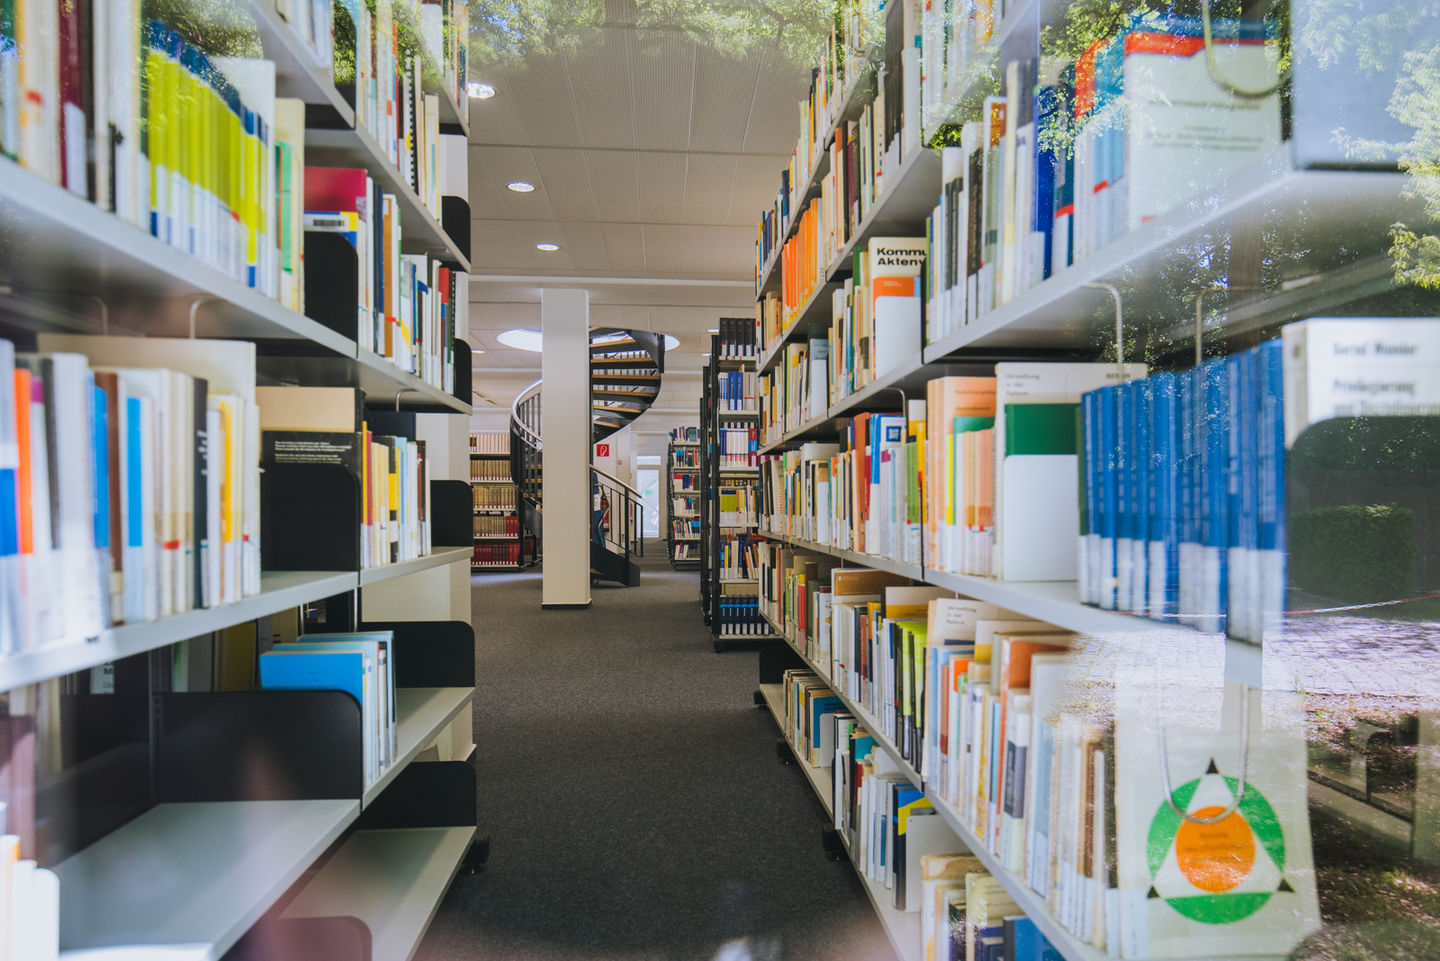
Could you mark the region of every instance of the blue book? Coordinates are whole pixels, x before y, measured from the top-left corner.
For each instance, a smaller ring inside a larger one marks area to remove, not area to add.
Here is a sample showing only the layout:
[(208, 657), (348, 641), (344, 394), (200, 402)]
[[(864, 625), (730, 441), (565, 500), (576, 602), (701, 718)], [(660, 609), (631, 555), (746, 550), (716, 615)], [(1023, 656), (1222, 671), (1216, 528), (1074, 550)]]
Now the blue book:
[(1170, 373), (1161, 373), (1150, 378), (1150, 432), (1152, 455), (1149, 468), (1150, 508), (1148, 572), (1150, 616), (1169, 619), (1178, 614), (1180, 518), (1179, 428), (1177, 398), (1181, 377)]
[(1006, 961), (1040, 961), (1045, 940), (1032, 920), (1023, 916), (1005, 919), (1006, 951)]
[(1130, 610), (1142, 615), (1148, 614), (1148, 556), (1150, 504), (1150, 465), (1153, 455), (1150, 433), (1150, 411), (1153, 401), (1153, 382), (1149, 377), (1133, 383), (1130, 447), (1130, 477), (1132, 524), (1132, 577)]
[(1113, 386), (1115, 410), (1115, 439), (1112, 468), (1115, 476), (1115, 597), (1113, 608), (1121, 610), (1130, 610), (1133, 567), (1132, 548), (1134, 529), (1130, 465), (1132, 454), (1130, 447), (1134, 414), (1133, 383), (1127, 382)]
[(285, 690), (336, 690), (345, 692), (355, 698), (361, 710), (361, 727), (362, 753), (366, 784), (373, 783), (377, 769), (374, 738), (366, 735), (373, 727), (373, 698), (368, 695), (372, 687), (365, 653), (358, 649), (326, 651), (286, 650), (287, 645), (281, 645), (276, 649), (262, 654), (259, 659), (260, 688), (264, 689)]
[(1226, 576), (1229, 527), (1228, 509), (1229, 497), (1227, 478), (1229, 444), (1227, 411), (1229, 370), (1226, 358), (1216, 358), (1201, 365), (1201, 466), (1200, 533), (1202, 549), (1200, 555), (1202, 596), (1198, 599), (1199, 629), (1212, 632), (1223, 629), (1224, 599), (1229, 595)]
[(1118, 495), (1116, 465), (1117, 449), (1116, 410), (1116, 387), (1106, 387), (1097, 391), (1099, 408), (1098, 414), (1099, 444), (1096, 452), (1099, 490), (1099, 498), (1097, 524), (1099, 532), (1100, 548), (1097, 576), (1098, 603), (1103, 608), (1114, 609), (1116, 598), (1116, 550)]
[(1238, 638), (1259, 640), (1254, 618), (1259, 605), (1260, 583), (1257, 552), (1258, 520), (1256, 505), (1258, 494), (1258, 386), (1256, 382), (1258, 352), (1252, 349), (1230, 356), (1229, 361), (1229, 439), (1230, 461), (1228, 468), (1229, 492), (1228, 595), (1226, 599), (1227, 632)]
[(0, 653), (12, 653), (22, 645), (22, 578), (19, 555), (19, 508), (18, 493), (20, 460), (16, 423), (18, 404), (29, 404), (29, 398), (17, 398), (14, 388), (14, 347), (9, 340), (0, 340)]
[(1050, 277), (1055, 267), (1053, 260), (1053, 234), (1055, 223), (1057, 167), (1057, 157), (1044, 132), (1057, 124), (1063, 102), (1062, 94), (1058, 85), (1046, 85), (1038, 87), (1034, 100), (1033, 115), (1035, 119), (1033, 204), (1031, 229), (1042, 237), (1040, 242), (1041, 260), (1040, 280)]
[(1266, 627), (1285, 610), (1286, 565), (1286, 451), (1285, 447), (1283, 353), (1282, 341), (1275, 339), (1256, 347), (1255, 374), (1258, 397), (1256, 488), (1256, 552), (1261, 584), (1254, 626), (1256, 642), (1262, 639)]
[(1197, 617), (1200, 535), (1199, 510), (1197, 503), (1199, 469), (1197, 416), (1199, 367), (1177, 374), (1178, 463), (1176, 472), (1179, 480), (1179, 545), (1177, 555), (1178, 579), (1178, 614), (1181, 624), (1195, 624)]
[(1097, 391), (1090, 391), (1081, 396), (1082, 438), (1081, 461), (1084, 474), (1083, 478), (1084, 514), (1081, 533), (1079, 576), (1080, 599), (1085, 603), (1098, 604), (1100, 599), (1100, 534), (1098, 525), (1100, 493), (1100, 477), (1097, 458), (1099, 447), (1099, 397)]

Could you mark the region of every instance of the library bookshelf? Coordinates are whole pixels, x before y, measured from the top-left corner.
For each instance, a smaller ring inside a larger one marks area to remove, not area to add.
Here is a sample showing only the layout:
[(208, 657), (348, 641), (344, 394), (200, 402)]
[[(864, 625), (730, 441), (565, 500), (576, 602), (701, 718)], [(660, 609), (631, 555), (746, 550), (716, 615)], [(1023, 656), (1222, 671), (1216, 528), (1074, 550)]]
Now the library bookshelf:
[(668, 467), (667, 484), (669, 528), (667, 534), (667, 552), (672, 567), (676, 569), (697, 569), (700, 565), (700, 533), (701, 499), (700, 487), (701, 463), (699, 441), (672, 439), (667, 446), (666, 463)]
[(700, 586), (702, 606), (716, 652), (734, 648), (747, 648), (776, 641), (758, 618), (757, 584), (744, 568), (745, 549), (756, 529), (755, 496), (758, 491), (759, 473), (754, 452), (758, 431), (758, 413), (754, 391), (754, 345), (727, 338), (735, 323), (721, 320), (721, 333), (712, 334), (710, 358), (702, 374), (700, 464), (701, 515), (699, 527), (701, 566)]
[(535, 551), (534, 537), (525, 531), (522, 513), (519, 509), (518, 487), (511, 478), (510, 435), (508, 431), (487, 431), (470, 434), (470, 480), (474, 508), (472, 573), (518, 571), (526, 566), (526, 549), (529, 545), (532, 561)]
[[(764, 435), (761, 458), (780, 456), (814, 442), (847, 444), (846, 430), (859, 414), (905, 412), (933, 380), (952, 375), (992, 374), (996, 361), (1142, 361), (1167, 372), (1254, 347), (1294, 320), (1335, 316), (1434, 317), (1434, 303), (1399, 280), (1390, 240), (1392, 226), (1420, 217), (1411, 177), (1383, 163), (1314, 160), (1315, 149), (1287, 127), (1286, 137), (1129, 230), (1118, 233), (966, 317), (931, 333), (935, 306), (922, 301), (921, 340), (875, 377), (837, 381), (832, 340), (827, 405)], [(832, 143), (873, 105), (886, 68), (867, 66), (827, 93), (823, 124), (812, 88), (810, 124), (796, 149), (801, 178), (777, 204), (787, 221), (761, 221), (761, 244), (774, 244), (756, 265), (758, 373), (782, 377), (787, 347), (815, 338), (817, 328), (838, 329), (835, 292), (860, 283), (856, 256), (876, 237), (926, 238), (931, 219), (941, 217), (948, 178), (942, 151), (921, 146), (885, 159), (884, 178), (862, 214), (836, 204), (839, 236), (819, 265), (807, 264), (808, 249), (796, 255), (814, 286), (798, 293), (786, 272), (785, 243), (805, 236), (804, 212), (834, 188)], [(1203, 665), (1236, 689), (1261, 690), (1276, 677), (1263, 645), (1182, 624), (1099, 607), (1083, 600), (1076, 580), (1015, 581), (949, 572), (924, 544), (905, 561), (797, 537), (801, 525), (772, 509), (774, 491), (762, 490), (761, 521), (752, 536), (849, 567), (881, 571), (995, 606), (1102, 644), (1109, 657), (1144, 659), (1164, 650), (1182, 664)], [(780, 622), (784, 585), (761, 574), (761, 605), (771, 633), (787, 641), (778, 651), (762, 651), (756, 702), (771, 711), (784, 732), (779, 675), (788, 667), (808, 669), (823, 679), (876, 739), (876, 749), (926, 797), (962, 847), (978, 857), (1063, 959), (1075, 961), (1121, 956), (1117, 945), (1108, 952), (1071, 932), (1021, 874), (1008, 870), (955, 807), (909, 761), (876, 719), (830, 680), (830, 668), (798, 645), (794, 627)], [(995, 25), (994, 43), (978, 45), (964, 69), (940, 78), (941, 101), (931, 103), (929, 90), (904, 105), (922, 104), (923, 143), (945, 124), (976, 120), (985, 96), (1006, 96), (1004, 60), (1039, 53), (1040, 32), (1063, 21), (1072, 5), (1044, 0), (1011, 4)], [(888, 891), (869, 892), (901, 959), (923, 957), (920, 933), (890, 917)], [(828, 772), (795, 758), (828, 813), (832, 810)], [(1030, 118), (1027, 91), (1010, 95), (1008, 108)], [(777, 296), (790, 298), (781, 323), (769, 309)], [(1328, 807), (1363, 822), (1357, 803)], [(1322, 795), (1312, 768), (1309, 795), (1313, 807)], [(843, 202), (859, 205), (842, 177)], [(762, 461), (762, 489), (771, 478)], [(1067, 540), (1056, 551), (1075, 551)]]
[[(319, 933), (360, 922), (377, 958), (410, 956), (457, 872), (476, 863), (475, 786), (469, 719), (475, 684), (473, 627), (465, 621), (385, 619), (426, 616), (384, 599), (387, 588), (403, 583), (432, 600), (434, 577), (470, 559), (462, 441), (444, 469), (430, 463), (433, 548), (416, 558), (367, 567), (339, 564), (316, 570), (266, 570), (263, 550), (257, 591), (230, 603), (105, 627), (95, 634), (0, 654), (0, 686), (13, 719), (64, 691), (68, 707), (36, 718), (35, 737), (46, 745), (74, 742), (76, 726), (93, 725), (96, 698), (124, 711), (103, 723), (148, 729), (150, 736), (90, 746), (78, 757), (55, 755), (38, 785), (37, 810), (53, 826), (38, 859), (60, 877), (61, 957), (88, 957), (95, 951), (180, 959), (313, 957), (304, 946)], [(371, 418), (393, 431), (454, 437), (453, 416), (469, 416), (469, 362), (462, 321), (453, 344), (454, 391), (445, 390), (362, 345), (353, 324), (335, 326), (288, 307), (7, 157), (0, 159), (0, 336), (28, 350), (35, 336), (51, 333), (247, 341), (256, 345), (256, 378), (261, 385), (358, 388)], [(256, 689), (253, 674), (239, 687), (196, 685), (201, 669), (188, 659), (214, 635), (249, 630), (251, 656), (270, 648), (266, 627), (284, 621), (303, 631), (392, 630), (396, 733), (392, 759), (369, 780), (360, 762), (363, 730), (357, 701), (340, 691)], [(254, 26), (264, 58), (275, 64), (275, 94), (306, 104), (308, 163), (360, 167), (396, 201), (405, 226), (400, 249), (467, 273), (468, 216), (460, 238), (446, 228), (364, 128), (318, 53), (264, 0), (253, 0), (232, 11)], [(429, 59), (425, 92), (439, 94), (442, 134), (465, 134), (468, 104), (446, 93), (441, 66)], [(465, 207), (464, 186), (445, 195), (447, 210)], [(137, 864), (165, 864), (137, 885)]]

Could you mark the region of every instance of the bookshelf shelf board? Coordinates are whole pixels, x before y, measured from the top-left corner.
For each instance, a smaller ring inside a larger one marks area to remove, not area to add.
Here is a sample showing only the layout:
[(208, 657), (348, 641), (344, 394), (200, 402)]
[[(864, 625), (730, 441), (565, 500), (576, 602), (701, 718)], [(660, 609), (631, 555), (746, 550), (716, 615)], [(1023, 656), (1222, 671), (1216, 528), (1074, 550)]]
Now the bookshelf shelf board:
[(276, 95), (298, 99), (308, 104), (329, 108), (337, 115), (344, 126), (354, 127), (354, 110), (337, 90), (328, 70), (294, 30), (288, 27), (276, 11), (276, 4), (267, 0), (251, 0), (249, 8), (259, 33), (265, 58), (275, 62)]
[(477, 515), (496, 514), (511, 514), (515, 512), (517, 508), (509, 507), (504, 508), (474, 508), (473, 513)]
[(409, 46), (417, 52), (422, 62), (422, 94), (437, 94), (440, 104), (440, 125), (458, 126), (468, 137), (468, 114), (461, 114), (459, 105), (442, 85), (444, 74), (443, 66), (437, 62), (429, 46), (423, 42), (423, 29), (417, 15), (418, 4), (413, 5), (401, 3), (393, 6), (394, 21), (402, 37), (409, 41)]
[[(821, 153), (804, 193), (791, 204), (792, 218), (770, 259), (764, 266), (757, 295), (757, 301), (771, 290), (779, 290), (781, 283), (780, 261), (784, 243), (793, 237), (805, 207), (815, 197), (819, 196), (822, 181), (829, 172), (829, 151), (827, 146)], [(844, 94), (834, 123), (827, 128), (819, 142), (828, 146), (838, 127), (860, 117), (874, 92), (871, 81), (874, 72), (871, 64), (865, 63)]]
[(354, 831), (279, 915), (283, 920), (347, 916), (361, 920), (371, 933), (371, 958), (409, 959), (423, 937), (468, 851), (476, 830), (471, 827), (429, 827)]
[(354, 387), (365, 391), (367, 405), (395, 409), (397, 400), (399, 409), (432, 412), (470, 414), (470, 405), (413, 375), (403, 371), (384, 357), (352, 343), (348, 357), (284, 356), (261, 356), (258, 360), (259, 371), (271, 382), (304, 384), (309, 386)]
[(470, 547), (442, 547), (434, 550), (431, 554), (410, 560), (382, 566), (365, 569), (359, 572), (359, 583), (362, 587), (429, 569), (469, 559), (473, 553)]
[(463, 271), (469, 272), (469, 261), (461, 255), (457, 246), (409, 184), (401, 175), (366, 128), (362, 127), (347, 129), (306, 129), (306, 162), (321, 165), (338, 165), (364, 168), (381, 189), (396, 196), (401, 213), (402, 235), (402, 249), (408, 253), (428, 253), (457, 265)]
[[(799, 306), (790, 322), (782, 331), (777, 341), (761, 354), (757, 367), (758, 373), (764, 373), (772, 367), (778, 359), (786, 343), (799, 339), (806, 334), (808, 322), (822, 320), (830, 321), (831, 295), (839, 285), (820, 281), (810, 296)], [(936, 188), (937, 197), (939, 188), (937, 183)]]
[(48, 646), (0, 657), (0, 692), (69, 674), (267, 615), (354, 589), (358, 581), (355, 572), (269, 572), (262, 574), (260, 593), (235, 603), (183, 613), (152, 621), (126, 624), (107, 629), (92, 641)]
[(470, 459), (507, 459), (511, 456), (509, 452), (484, 452), (470, 451)]
[(521, 535), (517, 534), (508, 534), (504, 535), (478, 535), (474, 536), (473, 540), (478, 542), (483, 541), (514, 541), (519, 539)]
[(672, 441), (671, 445), (675, 447), (681, 447), (698, 448), (702, 446), (702, 444), (698, 442), (693, 442), (687, 441), (683, 442), (679, 441)]
[[(924, 786), (920, 773), (904, 758), (896, 745), (883, 733), (879, 721), (844, 692), (836, 689), (828, 668), (824, 668), (799, 649), (786, 633), (777, 629), (777, 633), (811, 670), (821, 677), (846, 707), (873, 736), (876, 744), (882, 748), (903, 775), (918, 787)], [(766, 620), (774, 627), (767, 615)]]
[(468, 482), (474, 485), (505, 485), (514, 486), (514, 481), (509, 479), (493, 478), (473, 478)]
[(926, 218), (932, 213), (941, 192), (941, 161), (939, 150), (921, 148), (903, 163), (888, 180), (889, 184), (850, 238), (827, 267), (825, 275), (833, 283), (841, 281), (851, 273), (852, 253), (876, 236), (895, 235), (924, 236)]
[(841, 839), (850, 858), (860, 876), (860, 880), (900, 961), (922, 961), (921, 916), (918, 912), (903, 912), (895, 909), (891, 903), (889, 891), (880, 883), (866, 877), (854, 860), (854, 854), (847, 839), (842, 834)]
[(883, 570), (916, 580), (923, 579), (923, 572), (919, 565), (907, 564), (889, 559), (832, 547), (789, 535), (768, 532), (767, 536), (786, 542), (803, 549), (830, 555), (861, 566), (879, 570)]
[(756, 578), (731, 578), (723, 576), (719, 578), (720, 585), (747, 584), (755, 584), (759, 582)]
[[(0, 281), (21, 295), (33, 291), (40, 300), (59, 290), (73, 300), (74, 323), (61, 329), (58, 324), (43, 324), (44, 330), (72, 333), (101, 333), (97, 308), (90, 294), (116, 306), (121, 299), (164, 302), (164, 308), (146, 312), (144, 333), (155, 336), (189, 337), (189, 303), (203, 300), (195, 314), (195, 336), (284, 341), (308, 341), (339, 358), (354, 358), (356, 345), (350, 339), (234, 280), (214, 268), (6, 158), (0, 159)], [(112, 313), (111, 333), (130, 333), (122, 316)]]
[[(1417, 202), (1403, 195), (1410, 178), (1401, 173), (1295, 169), (1287, 144), (1196, 197), (1113, 242), (925, 349), (928, 362), (968, 348), (1108, 349), (1114, 339), (1114, 305), (1109, 293), (1085, 285), (1110, 282), (1122, 292), (1125, 322), (1133, 327), (1137, 318), (1172, 318), (1154, 325), (1155, 332), (1170, 342), (1193, 342), (1196, 293), (1213, 288), (1222, 275), (1197, 263), (1197, 248), (1254, 246), (1277, 265), (1262, 294), (1235, 291), (1221, 326), (1207, 321), (1206, 338), (1258, 331), (1302, 316), (1331, 315), (1340, 305), (1393, 288), (1394, 266), (1387, 255), (1361, 256), (1355, 251), (1387, 251), (1391, 225), (1418, 216)], [(1223, 291), (1204, 301), (1207, 308), (1224, 307)], [(1265, 241), (1273, 233), (1283, 240)]]
[(447, 726), (462, 709), (470, 705), (474, 689), (469, 687), (449, 688), (400, 688), (396, 690), (397, 740), (397, 758), (364, 793), (361, 804), (368, 807), (407, 765)]
[(759, 689), (766, 704), (792, 751), (796, 764), (804, 774), (816, 793), (827, 815), (833, 820), (834, 814), (833, 777), (833, 768), (814, 765), (804, 758), (790, 739), (790, 733), (786, 727), (783, 701), (784, 689), (782, 684), (760, 684)]
[[(61, 881), (62, 902), (61, 950), (95, 949), (117, 945), (134, 946), (136, 956), (160, 956), (164, 949), (200, 947), (204, 959), (220, 958), (340, 835), (359, 812), (355, 799), (182, 803), (161, 803), (55, 867)], [(160, 868), (136, 873), (142, 863)]]
[(814, 418), (783, 434), (776, 440), (760, 447), (757, 452), (762, 455), (788, 449), (801, 441), (823, 435), (828, 431), (834, 431), (838, 426), (828, 412)]
[(716, 411), (717, 416), (722, 417), (758, 417), (759, 413), (758, 409), (726, 410), (722, 409)]

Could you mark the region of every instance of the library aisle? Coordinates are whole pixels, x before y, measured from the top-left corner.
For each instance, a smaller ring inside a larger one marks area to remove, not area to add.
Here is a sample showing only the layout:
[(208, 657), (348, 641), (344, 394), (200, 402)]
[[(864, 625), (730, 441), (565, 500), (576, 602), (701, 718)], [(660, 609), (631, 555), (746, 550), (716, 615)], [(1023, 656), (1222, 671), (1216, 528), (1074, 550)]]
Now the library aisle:
[(595, 588), (591, 610), (538, 612), (541, 583), (539, 570), (477, 579), (473, 592), (477, 666), (476, 728), (480, 834), (492, 835), (491, 859), (478, 875), (457, 877), (416, 957), (418, 961), (557, 961), (561, 959), (703, 961), (869, 961), (894, 955), (851, 865), (827, 860), (821, 848), (822, 810), (799, 768), (780, 764), (773, 746), (779, 734), (769, 713), (753, 705), (754, 663), (744, 654), (715, 655), (695, 601), (696, 573), (671, 570), (662, 541), (648, 544), (640, 588)]

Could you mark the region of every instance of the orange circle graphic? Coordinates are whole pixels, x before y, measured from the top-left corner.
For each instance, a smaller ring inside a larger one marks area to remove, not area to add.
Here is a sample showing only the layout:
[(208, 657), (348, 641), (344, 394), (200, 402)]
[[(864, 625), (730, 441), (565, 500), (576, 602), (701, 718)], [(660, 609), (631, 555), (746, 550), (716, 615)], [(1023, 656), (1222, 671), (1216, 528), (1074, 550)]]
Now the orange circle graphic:
[[(1195, 887), (1213, 894), (1229, 891), (1244, 881), (1254, 866), (1256, 850), (1255, 838), (1248, 822), (1236, 811), (1215, 824), (1201, 825), (1184, 819), (1176, 833), (1175, 844), (1178, 865), (1185, 878)], [(1224, 810), (1221, 806), (1212, 806), (1191, 813), (1200, 818), (1214, 817)]]

